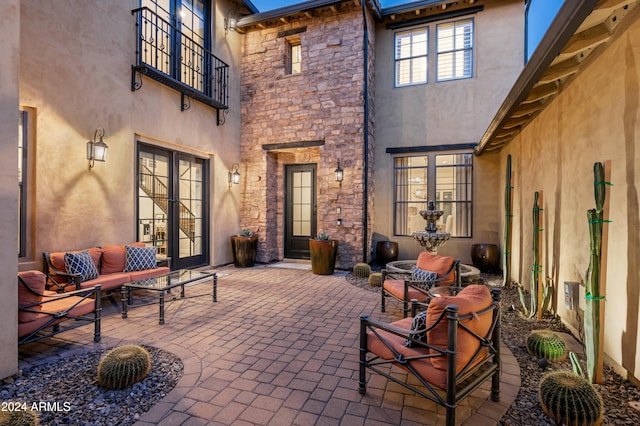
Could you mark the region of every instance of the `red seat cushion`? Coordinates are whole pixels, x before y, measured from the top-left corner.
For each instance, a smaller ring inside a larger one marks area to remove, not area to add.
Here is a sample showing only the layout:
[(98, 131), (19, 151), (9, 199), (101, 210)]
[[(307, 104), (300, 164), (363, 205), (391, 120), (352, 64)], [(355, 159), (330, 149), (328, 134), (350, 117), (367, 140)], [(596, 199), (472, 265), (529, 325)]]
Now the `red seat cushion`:
[[(429, 271), (436, 272), (439, 279), (444, 276), (451, 270), (456, 260), (452, 257), (438, 255), (434, 253), (422, 251), (419, 256), (416, 265), (418, 268)], [(452, 273), (439, 283), (439, 285), (446, 283), (455, 283), (456, 278), (454, 273)]]
[(145, 243), (139, 242), (134, 242), (126, 245), (113, 245), (103, 247), (101, 274), (109, 274), (119, 272), (123, 272), (126, 261), (126, 251), (125, 246), (146, 247)]
[[(71, 307), (74, 303), (79, 302), (77, 306), (73, 307), (68, 313), (68, 315), (78, 316), (85, 315), (94, 311), (95, 305), (95, 300), (90, 298), (84, 300), (80, 297), (76, 296), (67, 296), (58, 300), (54, 295), (52, 301), (42, 304), (42, 312), (56, 313), (63, 312)], [(35, 320), (18, 324), (18, 336), (22, 337), (31, 333), (37, 330), (51, 320), (52, 315), (41, 314), (37, 314)], [(51, 324), (54, 325), (58, 323), (70, 319), (66, 317), (62, 317)]]
[[(404, 300), (404, 280), (392, 280), (388, 279), (384, 281), (383, 285), (383, 289), (396, 298), (400, 300)], [(408, 301), (415, 299), (419, 302), (425, 302), (427, 299), (427, 295), (421, 292), (413, 287), (408, 287)]]

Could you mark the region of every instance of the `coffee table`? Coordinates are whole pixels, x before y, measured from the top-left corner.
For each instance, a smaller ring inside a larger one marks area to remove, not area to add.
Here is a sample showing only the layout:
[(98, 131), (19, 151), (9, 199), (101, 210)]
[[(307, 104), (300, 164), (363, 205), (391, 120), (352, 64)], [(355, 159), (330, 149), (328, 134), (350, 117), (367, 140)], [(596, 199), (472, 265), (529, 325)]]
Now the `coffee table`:
[[(213, 302), (217, 302), (217, 273), (213, 272), (207, 272), (184, 269), (179, 269), (163, 275), (139, 280), (123, 284), (121, 289), (122, 299), (122, 318), (127, 318), (129, 305), (132, 301), (132, 291), (135, 289), (142, 289), (152, 291), (159, 293), (159, 324), (164, 324), (165, 298), (165, 294), (170, 293), (173, 288), (180, 287), (180, 298), (185, 298), (185, 285), (200, 280), (213, 277)], [(151, 303), (146, 303), (136, 306), (143, 306)]]

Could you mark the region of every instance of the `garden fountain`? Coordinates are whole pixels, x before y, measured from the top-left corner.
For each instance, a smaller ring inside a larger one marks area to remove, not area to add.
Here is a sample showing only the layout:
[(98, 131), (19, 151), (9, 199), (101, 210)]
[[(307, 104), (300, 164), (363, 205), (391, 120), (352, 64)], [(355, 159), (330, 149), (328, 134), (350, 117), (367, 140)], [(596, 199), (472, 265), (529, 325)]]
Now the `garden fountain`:
[[(428, 222), (425, 231), (419, 231), (412, 233), (415, 240), (427, 251), (437, 253), (438, 248), (444, 246), (450, 237), (450, 232), (438, 232), (436, 222), (443, 214), (444, 210), (435, 210), (435, 201), (429, 201), (427, 210), (420, 211), (419, 214)], [(403, 260), (386, 263), (386, 270), (390, 273), (411, 273), (413, 267), (417, 261)], [(477, 282), (480, 278), (480, 270), (472, 265), (460, 264), (461, 281), (464, 283)]]
[(437, 249), (445, 244), (450, 239), (450, 232), (438, 232), (436, 221), (444, 214), (444, 210), (435, 210), (435, 201), (428, 201), (428, 210), (422, 210), (418, 213), (427, 221), (427, 224), (424, 231), (419, 231), (412, 233), (415, 240), (427, 251), (437, 253)]

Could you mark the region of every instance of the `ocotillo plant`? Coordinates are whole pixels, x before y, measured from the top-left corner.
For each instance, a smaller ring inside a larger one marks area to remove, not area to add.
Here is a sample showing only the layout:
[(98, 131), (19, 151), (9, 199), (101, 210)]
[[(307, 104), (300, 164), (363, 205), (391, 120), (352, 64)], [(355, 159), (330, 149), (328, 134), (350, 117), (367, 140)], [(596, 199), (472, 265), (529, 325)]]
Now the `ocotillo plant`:
[(606, 184), (604, 174), (604, 165), (598, 161), (594, 166), (594, 192), (596, 208), (588, 210), (587, 214), (589, 227), (590, 241), (590, 260), (585, 279), (585, 314), (584, 318), (585, 326), (585, 353), (587, 360), (587, 373), (591, 382), (595, 384), (596, 376), (600, 376), (596, 370), (600, 364), (599, 359), (600, 353), (599, 348), (601, 344), (600, 339), (600, 315), (601, 303), (605, 299), (600, 293), (600, 281), (603, 219), (603, 210), (606, 194)]
[(504, 244), (503, 267), (503, 287), (510, 287), (511, 281), (510, 275), (511, 269), (511, 252), (512, 230), (511, 232), (513, 218), (512, 207), (512, 179), (511, 154), (508, 154), (506, 161), (505, 189), (504, 202), (505, 211), (504, 234)]

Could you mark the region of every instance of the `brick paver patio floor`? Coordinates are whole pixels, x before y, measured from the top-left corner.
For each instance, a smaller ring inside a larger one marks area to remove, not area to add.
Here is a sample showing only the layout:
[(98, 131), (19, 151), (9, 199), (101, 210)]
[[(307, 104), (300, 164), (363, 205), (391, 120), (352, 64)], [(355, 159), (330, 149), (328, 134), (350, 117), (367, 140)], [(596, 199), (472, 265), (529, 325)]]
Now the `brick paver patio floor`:
[[(101, 343), (93, 344), (91, 325), (20, 348), (20, 368), (53, 360), (58, 356), (128, 343), (144, 344), (164, 349), (178, 355), (184, 364), (184, 374), (174, 389), (141, 418), (137, 425), (391, 425), (444, 424), (444, 409), (377, 375), (370, 376), (366, 396), (357, 392), (359, 315), (364, 313), (386, 321), (400, 318), (400, 311), (393, 302), (385, 314), (380, 313), (380, 294), (348, 284), (342, 272), (327, 276), (314, 275), (309, 271), (260, 266), (238, 269), (229, 266), (216, 270), (231, 274), (218, 280), (218, 303), (213, 303), (210, 296), (173, 301), (167, 307), (165, 325), (158, 325), (158, 306), (134, 307), (129, 312), (129, 318), (122, 320), (118, 306), (105, 301)], [(488, 383), (472, 394), (457, 410), (457, 423), (467, 425), (495, 425), (515, 399), (520, 386), (519, 366), (511, 353), (503, 344), (502, 363), (501, 402), (490, 402)], [(211, 284), (207, 282), (189, 287), (186, 295), (210, 292)], [(406, 379), (406, 375), (401, 369), (394, 369), (399, 377)]]

